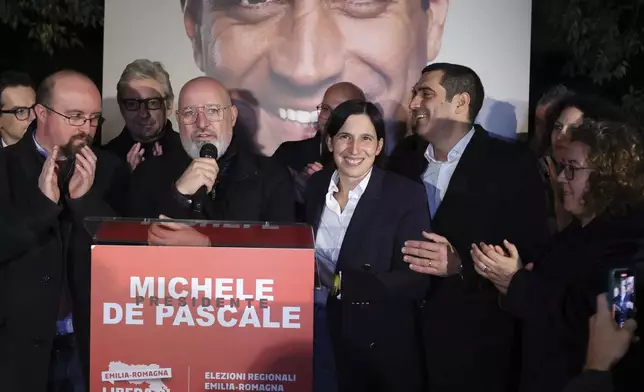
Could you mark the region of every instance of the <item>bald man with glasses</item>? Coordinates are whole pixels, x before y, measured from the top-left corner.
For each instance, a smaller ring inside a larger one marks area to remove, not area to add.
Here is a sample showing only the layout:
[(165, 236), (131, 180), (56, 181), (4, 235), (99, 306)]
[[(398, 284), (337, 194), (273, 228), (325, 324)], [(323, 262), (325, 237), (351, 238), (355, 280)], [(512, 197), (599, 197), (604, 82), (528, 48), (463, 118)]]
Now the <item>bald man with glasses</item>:
[(89, 347), (90, 254), (91, 240), (83, 224), (84, 217), (93, 216), (118, 216), (120, 187), (126, 183), (130, 171), (115, 156), (91, 147), (97, 128), (103, 122), (100, 91), (88, 77), (75, 71), (61, 71), (46, 78), (38, 89), (33, 110), (35, 119), (18, 142), (0, 150), (0, 233), (11, 233), (0, 240), (0, 348), (0, 377), (3, 392), (88, 391)]
[[(269, 158), (254, 153), (232, 132), (238, 116), (238, 109), (232, 102), (228, 90), (217, 80), (207, 77), (198, 77), (188, 82), (181, 90), (176, 113), (183, 150), (170, 153), (165, 153), (157, 159), (143, 161), (133, 174), (129, 212), (133, 217), (154, 218), (163, 215), (177, 219), (202, 219), (210, 220), (295, 222), (295, 201), (292, 181), (286, 167)], [(209, 157), (200, 157), (201, 149), (208, 144), (213, 145), (217, 153)], [(206, 192), (200, 191), (204, 187)]]

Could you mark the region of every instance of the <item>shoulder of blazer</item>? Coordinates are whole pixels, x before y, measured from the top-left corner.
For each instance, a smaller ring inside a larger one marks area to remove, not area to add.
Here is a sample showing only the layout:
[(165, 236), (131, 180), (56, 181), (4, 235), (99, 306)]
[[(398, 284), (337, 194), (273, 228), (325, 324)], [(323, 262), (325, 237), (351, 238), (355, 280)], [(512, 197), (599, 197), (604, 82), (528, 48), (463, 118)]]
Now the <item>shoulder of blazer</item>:
[(485, 156), (489, 163), (496, 164), (511, 169), (517, 166), (517, 160), (524, 161), (530, 160), (537, 164), (537, 158), (531, 152), (528, 146), (519, 141), (505, 139), (489, 132), (476, 123), (475, 127), (476, 133), (468, 146), (477, 149), (477, 156)]
[(412, 180), (406, 177), (390, 171), (386, 171), (383, 180), (382, 190), (383, 196), (387, 198), (395, 206), (415, 207), (419, 203), (426, 201), (426, 193), (425, 188), (421, 183)]
[(313, 174), (309, 179), (307, 186), (307, 193), (309, 193), (308, 191), (316, 193), (322, 191), (326, 192), (334, 172), (336, 168), (326, 167), (321, 170)]
[(270, 157), (254, 154), (254, 159), (257, 170), (257, 174), (264, 180), (274, 183), (279, 183), (279, 182), (291, 179), (288, 169), (286, 165)]

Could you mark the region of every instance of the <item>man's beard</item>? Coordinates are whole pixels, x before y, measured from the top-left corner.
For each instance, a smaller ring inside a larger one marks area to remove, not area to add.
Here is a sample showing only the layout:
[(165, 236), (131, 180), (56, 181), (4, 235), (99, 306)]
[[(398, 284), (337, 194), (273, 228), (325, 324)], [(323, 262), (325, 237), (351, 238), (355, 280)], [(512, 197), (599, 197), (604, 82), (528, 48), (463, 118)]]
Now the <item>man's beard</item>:
[[(200, 158), (200, 151), (202, 147), (206, 144), (213, 144), (217, 149), (217, 158), (222, 157), (230, 145), (231, 140), (225, 141), (219, 138), (215, 138), (214, 140), (205, 140), (193, 141), (191, 137), (187, 138), (181, 137), (181, 141), (185, 151), (193, 159)], [(193, 132), (193, 135), (203, 132), (201, 130)]]
[(61, 151), (63, 156), (68, 159), (72, 159), (81, 151), (83, 147), (87, 146), (91, 146), (93, 141), (93, 137), (87, 134), (78, 134), (71, 137), (67, 143), (61, 147)]

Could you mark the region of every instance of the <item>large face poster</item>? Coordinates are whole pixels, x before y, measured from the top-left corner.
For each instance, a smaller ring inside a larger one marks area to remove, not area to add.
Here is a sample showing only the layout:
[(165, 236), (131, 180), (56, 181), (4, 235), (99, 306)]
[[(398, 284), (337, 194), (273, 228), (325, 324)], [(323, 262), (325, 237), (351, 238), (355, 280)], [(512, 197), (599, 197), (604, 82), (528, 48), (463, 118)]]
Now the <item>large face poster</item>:
[(170, 75), (176, 103), (182, 85), (191, 78), (205, 74), (217, 78), (229, 88), (240, 111), (237, 129), (250, 135), (262, 153), (270, 156), (282, 142), (310, 138), (316, 133), (317, 109), (326, 88), (337, 82), (350, 81), (363, 89), (368, 99), (380, 104), (388, 121), (388, 151), (398, 138), (409, 131), (408, 120), (410, 92), (425, 65), (432, 62), (450, 62), (466, 65), (474, 69), (482, 79), (486, 93), (485, 103), (477, 121), (493, 133), (510, 138), (527, 131), (530, 57), (531, 0), (160, 0), (109, 0), (105, 6), (105, 27), (103, 93), (106, 122), (103, 129), (104, 143), (122, 131), (123, 124), (116, 98), (116, 85), (124, 67), (135, 59), (144, 58), (163, 63)]

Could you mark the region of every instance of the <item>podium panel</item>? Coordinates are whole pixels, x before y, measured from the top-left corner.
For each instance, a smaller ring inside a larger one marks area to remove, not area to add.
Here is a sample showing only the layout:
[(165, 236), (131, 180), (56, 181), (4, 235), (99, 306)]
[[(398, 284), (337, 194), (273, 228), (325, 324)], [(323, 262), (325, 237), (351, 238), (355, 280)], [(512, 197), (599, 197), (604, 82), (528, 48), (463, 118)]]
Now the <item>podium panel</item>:
[[(92, 287), (91, 294), (90, 391), (117, 391), (273, 391), (308, 392), (312, 390), (313, 356), (313, 321), (314, 255), (311, 236), (308, 246), (230, 246), (219, 244), (207, 247), (189, 246), (145, 246), (114, 244), (99, 244), (92, 247)], [(311, 227), (294, 226), (283, 232), (288, 237), (298, 230), (304, 233)], [(272, 239), (279, 238), (280, 227), (270, 229)], [(227, 229), (243, 233), (238, 227)], [(141, 226), (141, 222), (129, 222)]]

